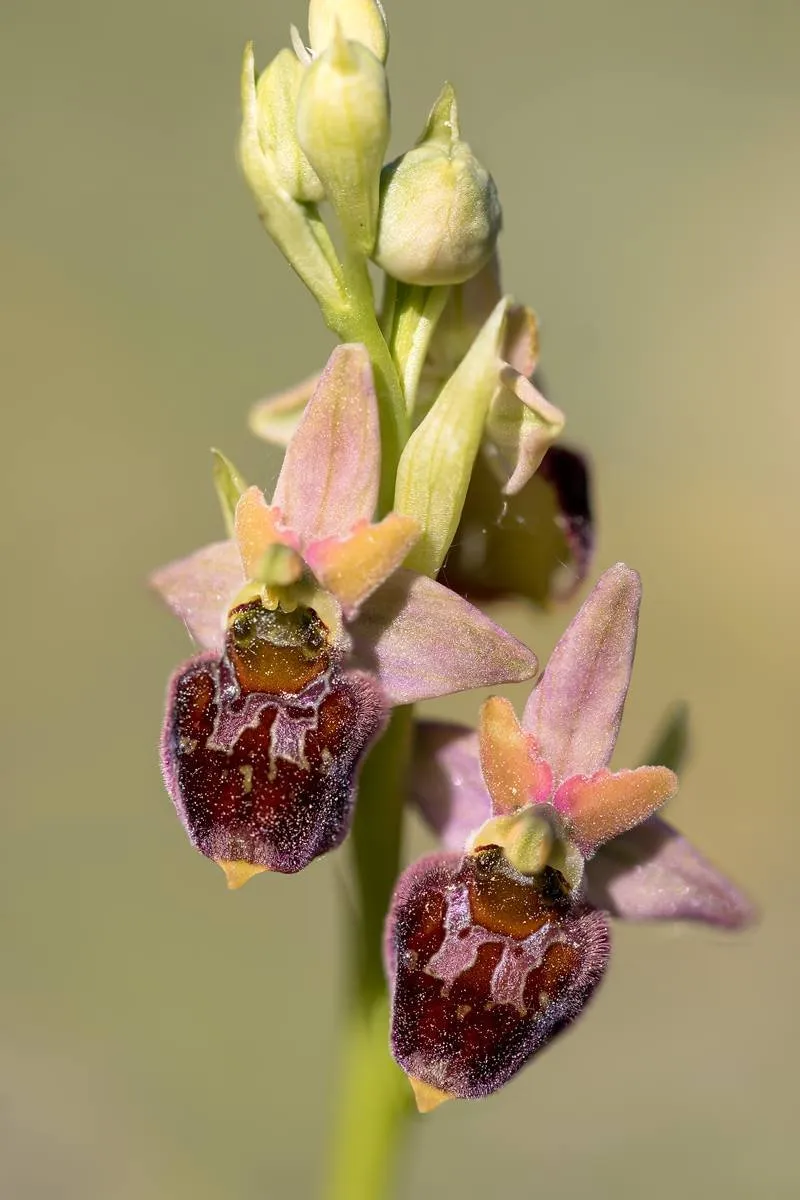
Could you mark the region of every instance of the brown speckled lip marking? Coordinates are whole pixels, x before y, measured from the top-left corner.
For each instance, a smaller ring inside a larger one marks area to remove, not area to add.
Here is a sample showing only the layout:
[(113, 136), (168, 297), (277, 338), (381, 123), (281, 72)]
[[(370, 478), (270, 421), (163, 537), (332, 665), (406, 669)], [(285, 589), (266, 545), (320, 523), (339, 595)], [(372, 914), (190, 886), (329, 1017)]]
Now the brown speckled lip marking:
[(475, 855), (435, 854), (415, 864), (401, 877), (387, 928), (387, 966), (393, 983), (392, 1048), (396, 1059), (408, 1075), (451, 1095), (467, 1098), (483, 1096), (497, 1090), (539, 1050), (576, 1017), (599, 983), (607, 961), (609, 936), (606, 918), (566, 892), (557, 873), (549, 869), (534, 880), (525, 880), (506, 867), (496, 847)]
[(385, 702), (378, 684), (369, 674), (331, 669), (294, 694), (240, 693), (228, 661), (206, 654), (189, 662), (175, 676), (170, 686), (162, 745), (162, 765), (167, 788), (194, 845), (210, 859), (250, 863), (283, 873), (294, 873), (343, 840), (349, 826), (359, 765), (368, 747), (385, 722)]

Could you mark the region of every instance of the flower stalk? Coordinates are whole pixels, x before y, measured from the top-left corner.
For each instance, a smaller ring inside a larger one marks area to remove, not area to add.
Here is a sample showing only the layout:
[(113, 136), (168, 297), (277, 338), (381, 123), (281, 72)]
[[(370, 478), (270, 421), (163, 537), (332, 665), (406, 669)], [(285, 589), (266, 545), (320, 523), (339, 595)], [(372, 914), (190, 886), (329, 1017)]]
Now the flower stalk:
[(331, 1159), (323, 1193), (327, 1200), (371, 1200), (392, 1195), (396, 1159), (405, 1121), (413, 1110), (412, 1098), (403, 1074), (387, 1052), (389, 1001), (383, 965), (383, 925), (401, 862), (403, 813), (411, 744), (413, 708), (409, 706), (397, 709), (384, 736), (372, 751), (362, 771), (358, 803), (350, 841), (358, 918), (350, 930), (345, 1022), (340, 1083), (337, 1093), (336, 1115), (331, 1144)]

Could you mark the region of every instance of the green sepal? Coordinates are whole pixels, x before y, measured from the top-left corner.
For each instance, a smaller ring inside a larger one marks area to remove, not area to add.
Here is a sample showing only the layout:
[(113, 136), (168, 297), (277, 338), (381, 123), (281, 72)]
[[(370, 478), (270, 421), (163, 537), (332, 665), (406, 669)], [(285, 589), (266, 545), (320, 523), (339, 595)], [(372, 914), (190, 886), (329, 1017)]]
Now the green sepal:
[(218, 449), (212, 448), (211, 453), (213, 458), (212, 473), (212, 478), (222, 512), (228, 537), (234, 537), (234, 520), (236, 508), (239, 498), (246, 489), (247, 484), (241, 474), (229, 459)]
[(689, 710), (686, 702), (676, 702), (667, 713), (646, 754), (641, 763), (664, 766), (679, 774), (684, 767), (688, 756), (690, 739), (689, 730)]
[(406, 566), (420, 573), (435, 576), (441, 567), (458, 525), (490, 403), (499, 385), (500, 352), (509, 300), (505, 297), (496, 306), (461, 363), (444, 387), (428, 413), (410, 438), (401, 457), (397, 474), (394, 510), (415, 518), (422, 530), (421, 538), (406, 561)]

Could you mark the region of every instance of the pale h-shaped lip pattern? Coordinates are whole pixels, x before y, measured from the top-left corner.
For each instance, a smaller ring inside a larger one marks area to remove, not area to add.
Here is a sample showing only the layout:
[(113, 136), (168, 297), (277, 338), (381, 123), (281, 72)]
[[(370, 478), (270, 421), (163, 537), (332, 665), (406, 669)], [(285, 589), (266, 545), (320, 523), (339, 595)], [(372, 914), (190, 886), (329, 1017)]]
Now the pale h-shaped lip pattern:
[(448, 849), (463, 849), (469, 835), (497, 811), (509, 811), (519, 802), (551, 802), (559, 809), (586, 859), (586, 893), (592, 903), (621, 918), (694, 920), (732, 929), (751, 923), (754, 909), (743, 893), (672, 827), (652, 813), (677, 789), (676, 777), (664, 767), (644, 767), (631, 771), (609, 772), (608, 766), (616, 741), (633, 664), (641, 589), (637, 574), (620, 563), (606, 571), (558, 644), (528, 702), (520, 725), (506, 701), (487, 701), (480, 739), (476, 732), (454, 725), (423, 723), (417, 727), (411, 796)]

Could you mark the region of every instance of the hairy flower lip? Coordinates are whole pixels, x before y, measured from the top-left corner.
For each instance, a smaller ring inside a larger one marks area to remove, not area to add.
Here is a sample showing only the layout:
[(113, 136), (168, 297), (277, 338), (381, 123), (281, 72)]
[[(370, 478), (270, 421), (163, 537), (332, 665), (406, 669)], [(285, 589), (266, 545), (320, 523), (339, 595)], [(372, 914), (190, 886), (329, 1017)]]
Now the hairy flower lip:
[(629, 684), (636, 641), (641, 587), (637, 574), (619, 563), (606, 571), (557, 645), (526, 706), (521, 725), (510, 703), (496, 696), (484, 703), (479, 733), (454, 725), (424, 722), (416, 726), (409, 797), (443, 841), (445, 850), (412, 863), (397, 882), (385, 930), (384, 956), (392, 997), (391, 1045), (395, 1059), (408, 1076), (422, 1112), (451, 1097), (478, 1098), (499, 1089), (556, 1034), (580, 1015), (605, 971), (609, 945), (607, 914), (630, 919), (691, 919), (734, 930), (748, 924), (754, 913), (743, 895), (653, 812), (677, 787), (676, 777), (663, 766), (611, 773), (608, 769)]
[(410, 865), (398, 881), (385, 930), (385, 964), (392, 994), (391, 1037), (392, 1054), (409, 1077), (421, 1110), (428, 1111), (447, 1098), (478, 1099), (497, 1090), (582, 1012), (602, 978), (608, 956), (609, 930), (605, 917), (575, 897), (552, 908), (532, 884), (512, 884), (513, 906), (523, 905), (508, 925), (510, 909), (498, 908), (492, 928), (481, 924), (474, 906), (487, 881), (473, 858), (453, 852), (430, 855)]
[[(257, 867), (291, 874), (340, 843), (349, 828), (360, 759), (384, 725), (388, 706), (474, 687), (530, 677), (538, 668), (534, 654), (457, 594), (400, 566), (419, 533), (415, 520), (398, 513), (372, 523), (378, 495), (380, 448), (378, 413), (369, 359), (363, 346), (343, 346), (334, 351), (286, 453), (271, 506), (257, 487), (243, 490), (233, 511), (233, 540), (209, 546), (154, 573), (152, 584), (206, 652), (179, 669), (169, 691), (162, 749), (165, 784), (197, 849), (221, 864), (234, 887)], [(240, 487), (229, 469), (225, 487)], [(306, 744), (313, 745), (316, 757), (306, 762)], [(349, 740), (336, 721), (350, 722)], [(294, 620), (303, 607), (315, 616)], [(234, 685), (221, 683), (233, 672)], [(318, 640), (325, 629), (324, 654)]]
[(384, 698), (374, 677), (358, 671), (329, 670), (321, 684), (311, 684), (295, 695), (248, 694), (243, 705), (240, 698), (228, 699), (222, 676), (225, 660), (210, 651), (186, 662), (170, 679), (161, 744), (161, 763), (164, 783), (193, 846), (223, 868), (230, 888), (236, 888), (263, 869), (291, 875), (341, 843), (349, 828), (359, 769), (366, 751), (385, 726), (387, 712)]
[(650, 814), (677, 786), (673, 774), (660, 766), (613, 773), (606, 768), (614, 748), (631, 673), (637, 631), (640, 585), (636, 574), (619, 563), (603, 576), (559, 642), (526, 705), (521, 726), (504, 702), (494, 701), (486, 709), (500, 721), (497, 733), (489, 736), (481, 752), (477, 732), (454, 725), (423, 723), (417, 727), (410, 796), (448, 848), (459, 849), (504, 801), (513, 811), (514, 797), (539, 803), (549, 799), (566, 819), (586, 862), (586, 884), (591, 902), (624, 919), (692, 919), (731, 929), (746, 926), (753, 918), (753, 907), (736, 887), (663, 820)]

